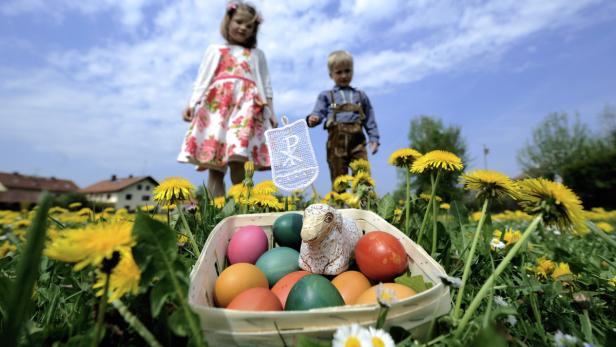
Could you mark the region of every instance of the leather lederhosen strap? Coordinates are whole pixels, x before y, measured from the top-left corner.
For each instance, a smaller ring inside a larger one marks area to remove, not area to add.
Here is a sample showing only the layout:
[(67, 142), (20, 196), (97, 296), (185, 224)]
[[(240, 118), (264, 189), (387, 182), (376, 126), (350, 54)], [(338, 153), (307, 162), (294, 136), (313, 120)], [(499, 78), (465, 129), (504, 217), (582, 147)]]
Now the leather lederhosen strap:
[(337, 124), (337, 114), (343, 112), (359, 112), (359, 124), (363, 125), (366, 117), (361, 104), (349, 103), (338, 104), (335, 102), (333, 90), (330, 90), (329, 93), (331, 102), (330, 107), (332, 114), (331, 118), (328, 118), (324, 125), (325, 129), (329, 129), (332, 124)]

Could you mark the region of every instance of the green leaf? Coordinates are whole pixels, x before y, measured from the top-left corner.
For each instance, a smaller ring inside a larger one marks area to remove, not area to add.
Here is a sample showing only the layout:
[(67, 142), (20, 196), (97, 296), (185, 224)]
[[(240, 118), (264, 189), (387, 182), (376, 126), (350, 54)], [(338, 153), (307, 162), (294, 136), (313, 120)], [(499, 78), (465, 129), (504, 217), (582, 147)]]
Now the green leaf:
[(395, 207), (395, 202), (391, 194), (387, 193), (380, 201), (377, 202), (377, 209), (378, 213), (381, 217), (385, 219), (389, 219), (393, 217), (393, 215)]
[(172, 284), (167, 280), (162, 280), (155, 284), (150, 293), (150, 304), (152, 315), (153, 317), (157, 317), (168, 298), (173, 291)]
[(41, 198), (38, 205), (36, 214), (28, 231), (27, 242), (20, 257), (17, 267), (17, 277), (13, 284), (9, 289), (9, 295), (7, 301), (7, 317), (11, 318), (3, 325), (4, 331), (0, 334), (3, 345), (12, 346), (17, 345), (17, 340), (24, 327), (24, 321), (28, 318), (32, 303), (32, 294), (35, 283), (39, 277), (40, 263), (43, 253), (43, 249), (45, 245), (45, 238), (47, 227), (47, 214), (52, 202), (52, 197), (48, 193), (44, 193)]
[(409, 274), (405, 274), (396, 278), (395, 277), (395, 282), (406, 286), (412, 289), (417, 293), (422, 292), (432, 287), (432, 284), (428, 282), (425, 282), (422, 275), (416, 275), (412, 276)]
[(470, 346), (477, 347), (489, 346), (494, 347), (507, 347), (507, 342), (503, 336), (497, 333), (493, 326), (491, 325), (485, 328), (482, 328), (471, 343)]
[(236, 205), (234, 200), (232, 199), (228, 201), (227, 202), (221, 212), (221, 214), (223, 218), (233, 215), (235, 212)]
[(328, 347), (332, 346), (332, 343), (327, 341), (318, 340), (304, 335), (300, 335), (298, 338), (295, 346), (298, 347)]
[(171, 314), (168, 319), (168, 324), (170, 328), (176, 335), (181, 336), (186, 336), (188, 332), (186, 328), (186, 323), (181, 311), (177, 310)]

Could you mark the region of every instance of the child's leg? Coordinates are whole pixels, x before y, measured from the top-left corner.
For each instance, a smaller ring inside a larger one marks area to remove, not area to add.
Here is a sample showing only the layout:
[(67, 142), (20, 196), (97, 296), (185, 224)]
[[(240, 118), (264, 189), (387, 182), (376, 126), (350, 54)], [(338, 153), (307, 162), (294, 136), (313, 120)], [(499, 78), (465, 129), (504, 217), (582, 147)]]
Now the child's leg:
[(211, 169), (209, 171), (207, 187), (213, 197), (219, 197), (225, 195), (225, 189), (224, 178), (225, 172), (220, 171)]
[(234, 161), (230, 161), (229, 164), (230, 170), (231, 180), (234, 185), (237, 184), (242, 183), (245, 177), (244, 162)]
[(334, 180), (339, 176), (348, 174), (349, 160), (349, 156), (347, 152), (347, 140), (345, 134), (341, 132), (336, 128), (329, 129), (329, 134), (327, 144), (327, 160), (330, 171), (330, 178), (333, 186)]

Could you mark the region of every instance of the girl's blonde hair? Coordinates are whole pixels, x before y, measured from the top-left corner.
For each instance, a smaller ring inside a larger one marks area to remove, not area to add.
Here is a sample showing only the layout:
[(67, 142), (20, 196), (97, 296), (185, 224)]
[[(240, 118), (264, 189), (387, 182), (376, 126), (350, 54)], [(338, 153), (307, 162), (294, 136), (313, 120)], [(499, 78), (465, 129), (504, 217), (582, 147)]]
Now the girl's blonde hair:
[(332, 72), (333, 68), (337, 65), (341, 64), (342, 63), (348, 64), (353, 67), (353, 58), (350, 52), (349, 52), (345, 50), (338, 50), (329, 54), (327, 62), (327, 64), (329, 72)]
[(255, 48), (257, 45), (257, 33), (262, 20), (260, 15), (253, 5), (242, 1), (230, 1), (227, 5), (225, 14), (221, 23), (220, 30), (222, 37), (228, 42), (232, 42), (229, 33), (229, 25), (234, 15), (238, 14), (247, 15), (248, 20), (254, 22), (254, 27), (253, 34), (244, 43), (236, 43), (247, 48)]

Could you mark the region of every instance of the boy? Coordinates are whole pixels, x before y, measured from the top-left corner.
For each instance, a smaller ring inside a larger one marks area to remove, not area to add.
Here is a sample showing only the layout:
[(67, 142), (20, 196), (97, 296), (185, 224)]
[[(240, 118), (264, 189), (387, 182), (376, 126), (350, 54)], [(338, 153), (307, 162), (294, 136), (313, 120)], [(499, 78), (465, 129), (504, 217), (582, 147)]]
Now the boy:
[(379, 134), (372, 106), (366, 94), (362, 91), (350, 86), (353, 75), (353, 57), (348, 51), (333, 51), (328, 58), (329, 77), (336, 83), (332, 90), (324, 91), (319, 94), (313, 111), (306, 119), (309, 126), (313, 128), (325, 120), (324, 127), (328, 132), (327, 149), (327, 157), (332, 185), (337, 176), (347, 175), (350, 162), (357, 159), (367, 159), (366, 138), (362, 130), (365, 129), (369, 139), (371, 153), (375, 154), (378, 150), (379, 144)]

